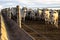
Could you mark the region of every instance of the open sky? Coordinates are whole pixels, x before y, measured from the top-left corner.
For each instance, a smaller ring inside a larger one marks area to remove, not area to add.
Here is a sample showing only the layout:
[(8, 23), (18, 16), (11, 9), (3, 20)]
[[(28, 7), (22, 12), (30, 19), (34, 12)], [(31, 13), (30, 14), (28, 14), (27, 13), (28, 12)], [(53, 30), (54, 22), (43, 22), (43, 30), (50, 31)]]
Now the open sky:
[(60, 8), (60, 0), (0, 0), (0, 9), (7, 7), (13, 7), (17, 5), (20, 5), (21, 7), (26, 6), (24, 7), (36, 8), (36, 7), (43, 8), (49, 7), (52, 8), (52, 7), (55, 8)]

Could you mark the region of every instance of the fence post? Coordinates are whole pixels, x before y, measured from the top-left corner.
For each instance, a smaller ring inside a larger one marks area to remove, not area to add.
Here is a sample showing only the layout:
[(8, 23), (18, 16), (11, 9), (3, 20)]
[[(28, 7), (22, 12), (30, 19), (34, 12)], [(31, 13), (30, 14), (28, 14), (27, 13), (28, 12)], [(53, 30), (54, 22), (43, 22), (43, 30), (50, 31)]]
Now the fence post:
[(9, 7), (8, 11), (9, 15), (8, 15), (11, 20), (11, 9)]
[(17, 23), (21, 29), (21, 17), (20, 8), (18, 4), (16, 8), (17, 14)]

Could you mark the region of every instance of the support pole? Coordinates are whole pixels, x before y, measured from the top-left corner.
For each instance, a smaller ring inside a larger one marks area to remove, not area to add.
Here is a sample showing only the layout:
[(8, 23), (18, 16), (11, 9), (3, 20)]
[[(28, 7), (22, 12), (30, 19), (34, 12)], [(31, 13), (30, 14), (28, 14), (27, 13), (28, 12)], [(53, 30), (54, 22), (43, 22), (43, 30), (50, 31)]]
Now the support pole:
[(8, 15), (11, 20), (11, 9), (9, 7), (8, 12), (9, 15)]
[(16, 8), (17, 14), (17, 23), (21, 29), (21, 17), (20, 8), (18, 4)]

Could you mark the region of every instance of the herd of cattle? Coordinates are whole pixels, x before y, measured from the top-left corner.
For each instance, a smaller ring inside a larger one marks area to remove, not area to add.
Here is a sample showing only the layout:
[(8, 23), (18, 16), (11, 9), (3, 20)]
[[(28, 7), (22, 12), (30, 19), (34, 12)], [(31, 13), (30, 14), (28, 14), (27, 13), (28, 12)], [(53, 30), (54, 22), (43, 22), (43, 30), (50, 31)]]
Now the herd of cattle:
[[(57, 27), (58, 27), (58, 16), (59, 18), (58, 14), (58, 10), (46, 9), (35, 9), (37, 10), (27, 9), (26, 7), (22, 7), (24, 8), (20, 9), (21, 17), (24, 22), (26, 19), (33, 20), (39, 20), (40, 21), (41, 20), (46, 22), (44, 23), (47, 23), (50, 24), (48, 23), (53, 24)], [(8, 7), (9, 11), (8, 9), (9, 16), (12, 16), (10, 15), (15, 16), (16, 16), (16, 8), (12, 7), (14, 8), (9, 9)], [(10, 14), (11, 12), (11, 15)]]
[(22, 11), (24, 12), (22, 14), (24, 15), (22, 17), (25, 22), (26, 18), (30, 19), (31, 20), (37, 20), (41, 21), (41, 20), (46, 22), (44, 23), (46, 23), (50, 24), (48, 23), (53, 24), (57, 27), (58, 27), (58, 10), (55, 10), (43, 9), (31, 10), (33, 9), (26, 10), (28, 9), (23, 9)]

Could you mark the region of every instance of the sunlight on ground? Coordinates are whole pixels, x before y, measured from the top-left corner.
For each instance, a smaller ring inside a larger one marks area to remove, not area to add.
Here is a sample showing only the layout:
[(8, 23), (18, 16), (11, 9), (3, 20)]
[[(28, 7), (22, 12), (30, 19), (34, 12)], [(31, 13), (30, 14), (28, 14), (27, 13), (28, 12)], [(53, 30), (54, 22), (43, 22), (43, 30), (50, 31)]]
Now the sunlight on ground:
[(5, 26), (4, 21), (1, 15), (1, 21), (2, 19), (1, 24), (1, 40), (8, 40), (7, 34)]

